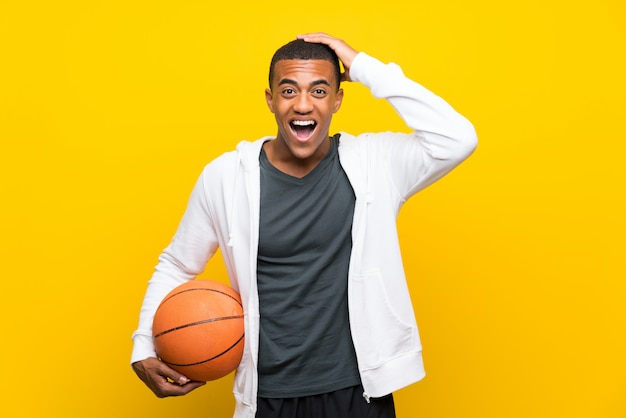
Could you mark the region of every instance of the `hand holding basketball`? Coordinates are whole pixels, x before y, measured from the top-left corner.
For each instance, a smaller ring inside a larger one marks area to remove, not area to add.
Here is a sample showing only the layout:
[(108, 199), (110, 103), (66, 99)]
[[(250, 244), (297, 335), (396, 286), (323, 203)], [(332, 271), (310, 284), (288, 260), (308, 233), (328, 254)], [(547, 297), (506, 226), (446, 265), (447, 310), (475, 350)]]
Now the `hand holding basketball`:
[(149, 358), (142, 361), (139, 361), (132, 364), (133, 369), (140, 379), (154, 392), (157, 397), (162, 398), (170, 396), (179, 396), (184, 395), (195, 389), (206, 384), (205, 382), (197, 381), (190, 381), (184, 376), (155, 358)]

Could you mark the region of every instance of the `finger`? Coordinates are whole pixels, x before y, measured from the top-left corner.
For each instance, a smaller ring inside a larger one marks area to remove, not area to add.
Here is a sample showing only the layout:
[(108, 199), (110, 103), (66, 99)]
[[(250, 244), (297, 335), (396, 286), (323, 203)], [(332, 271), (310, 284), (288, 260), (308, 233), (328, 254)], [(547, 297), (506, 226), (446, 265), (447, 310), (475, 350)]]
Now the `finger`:
[(331, 38), (333, 37), (323, 32), (308, 32), (310, 33), (305, 33), (299, 34), (296, 36), (300, 39), (308, 38), (313, 37), (319, 38), (320, 37)]
[(331, 36), (327, 34), (320, 32), (315, 33), (311, 33), (301, 34), (297, 35), (297, 39), (303, 40), (307, 42), (322, 43), (326, 44), (332, 47), (333, 41), (339, 41), (338, 39)]
[(184, 385), (189, 382), (190, 382), (190, 379), (189, 379), (183, 375), (179, 375), (178, 377), (174, 376), (173, 377), (167, 376), (166, 378), (167, 382), (173, 384)]
[(183, 386), (192, 383), (201, 383), (203, 384), (207, 382), (195, 381), (190, 379), (183, 374), (171, 368), (164, 363), (163, 362), (161, 370), (162, 372), (162, 376), (166, 379), (167, 383), (174, 385)]
[(321, 43), (326, 45), (333, 49), (344, 66), (345, 71), (342, 75), (342, 81), (352, 81), (349, 75), (349, 70), (352, 64), (352, 62), (358, 53), (357, 51), (342, 40), (331, 36), (321, 32), (316, 33), (302, 34), (298, 35), (298, 39), (302, 39), (306, 42)]
[(206, 382), (198, 381), (192, 381), (183, 377), (186, 380), (180, 378), (176, 381), (169, 377), (164, 377), (162, 381), (157, 383), (156, 384), (153, 391), (160, 397), (182, 396), (206, 384)]
[(157, 373), (163, 378), (165, 382), (170, 384), (174, 383), (179, 385), (183, 385), (190, 381), (186, 376), (170, 367), (166, 363), (159, 361), (154, 365), (157, 369)]
[(171, 381), (171, 379), (168, 379), (167, 387), (163, 389), (165, 389), (171, 396), (175, 396), (185, 394), (193, 390), (206, 384), (206, 382), (201, 381), (197, 381), (187, 380), (186, 382), (182, 383), (174, 381)]

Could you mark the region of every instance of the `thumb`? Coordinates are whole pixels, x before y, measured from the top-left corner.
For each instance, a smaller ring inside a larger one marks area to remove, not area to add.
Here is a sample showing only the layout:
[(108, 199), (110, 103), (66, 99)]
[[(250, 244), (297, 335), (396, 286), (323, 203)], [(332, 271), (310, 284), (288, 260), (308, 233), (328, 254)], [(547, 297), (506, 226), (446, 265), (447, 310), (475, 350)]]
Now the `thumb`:
[(173, 383), (180, 384), (178, 385), (183, 385), (189, 382), (190, 380), (186, 377), (182, 375), (177, 378), (175, 377), (167, 377), (168, 382)]
[(171, 383), (175, 383), (179, 385), (183, 385), (189, 382), (190, 380), (184, 375), (171, 368), (168, 368), (164, 374), (164, 376), (167, 380), (167, 381)]

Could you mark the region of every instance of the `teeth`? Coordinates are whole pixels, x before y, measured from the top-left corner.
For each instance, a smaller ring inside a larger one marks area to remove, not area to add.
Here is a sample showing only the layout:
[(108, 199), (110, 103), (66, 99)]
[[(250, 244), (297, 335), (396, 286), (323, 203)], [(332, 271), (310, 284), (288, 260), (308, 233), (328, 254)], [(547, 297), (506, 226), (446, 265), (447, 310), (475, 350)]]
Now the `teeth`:
[(300, 126), (307, 126), (314, 125), (315, 123), (314, 121), (310, 120), (303, 121), (299, 120), (296, 120), (292, 122), (293, 125)]

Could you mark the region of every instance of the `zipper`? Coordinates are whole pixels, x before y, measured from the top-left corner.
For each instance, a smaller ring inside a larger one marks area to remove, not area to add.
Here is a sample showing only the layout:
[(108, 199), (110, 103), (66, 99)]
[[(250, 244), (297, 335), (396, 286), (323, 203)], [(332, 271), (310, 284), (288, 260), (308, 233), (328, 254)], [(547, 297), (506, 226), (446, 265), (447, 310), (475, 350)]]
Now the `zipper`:
[(365, 392), (363, 392), (363, 397), (368, 404), (370, 403), (370, 399), (369, 395)]

